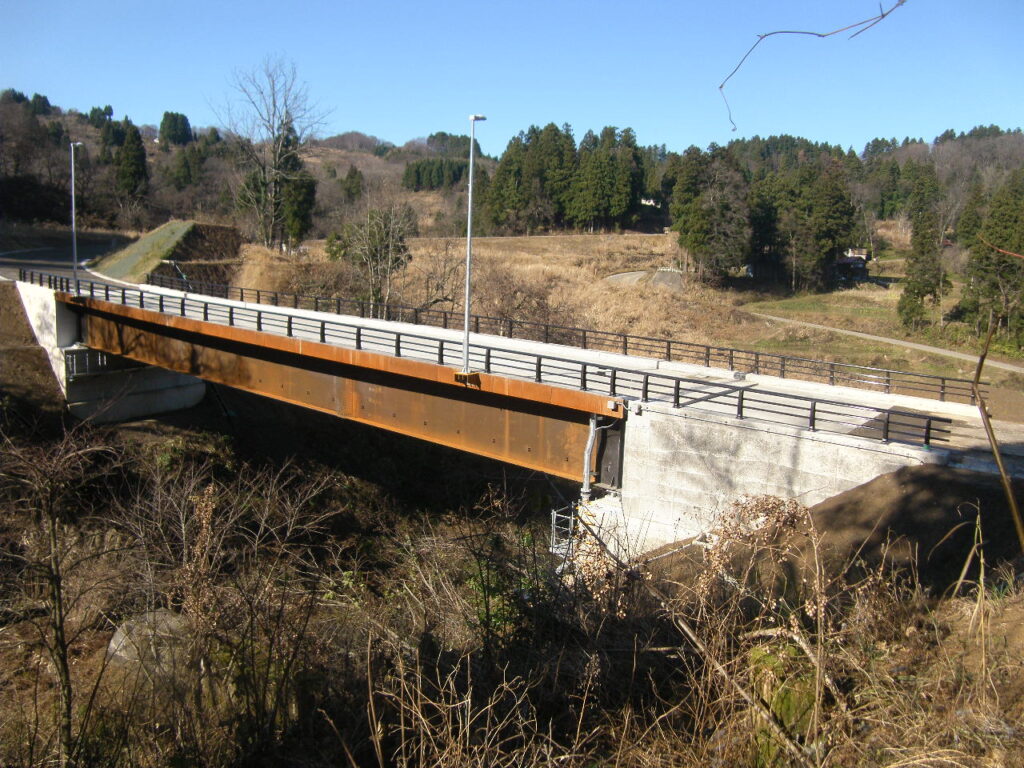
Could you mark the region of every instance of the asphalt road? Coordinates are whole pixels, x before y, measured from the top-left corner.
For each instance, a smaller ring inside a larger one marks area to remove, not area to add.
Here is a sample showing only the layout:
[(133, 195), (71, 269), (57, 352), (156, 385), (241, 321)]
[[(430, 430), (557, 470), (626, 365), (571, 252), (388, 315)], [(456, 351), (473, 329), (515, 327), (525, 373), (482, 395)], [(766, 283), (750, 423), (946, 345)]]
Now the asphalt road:
[[(64, 242), (54, 242), (0, 251), (0, 275), (11, 279), (16, 278), (18, 269), (23, 268), (71, 276), (72, 272), (72, 246), (69, 234)], [(89, 260), (124, 247), (127, 241), (121, 238), (88, 234), (79, 235), (77, 248), (80, 265)], [(80, 277), (86, 277), (85, 272), (80, 272)]]

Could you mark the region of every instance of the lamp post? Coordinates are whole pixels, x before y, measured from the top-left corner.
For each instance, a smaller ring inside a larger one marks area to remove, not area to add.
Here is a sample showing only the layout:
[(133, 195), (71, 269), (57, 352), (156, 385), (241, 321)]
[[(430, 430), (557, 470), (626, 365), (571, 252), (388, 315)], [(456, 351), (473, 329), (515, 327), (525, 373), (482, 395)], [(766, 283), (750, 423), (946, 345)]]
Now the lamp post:
[(469, 373), (469, 340), (471, 293), (472, 239), (473, 192), (475, 133), (475, 122), (487, 119), (482, 115), (475, 114), (469, 116), (471, 127), (471, 136), (469, 162), (469, 175), (467, 211), (467, 242), (465, 276), (463, 364), (462, 371), (465, 375)]
[(76, 215), (75, 178), (75, 146), (82, 146), (82, 142), (70, 142), (71, 169), (71, 201), (72, 235), (72, 254), (73, 268), (74, 292), (77, 293), (78, 287), (78, 267), (77, 248)]

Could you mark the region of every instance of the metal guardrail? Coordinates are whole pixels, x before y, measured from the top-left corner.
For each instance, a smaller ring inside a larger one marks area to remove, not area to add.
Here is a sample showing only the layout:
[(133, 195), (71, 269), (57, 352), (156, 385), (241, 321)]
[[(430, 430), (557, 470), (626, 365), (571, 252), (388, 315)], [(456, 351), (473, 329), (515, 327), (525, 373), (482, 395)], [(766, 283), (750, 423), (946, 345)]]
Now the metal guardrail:
[[(853, 403), (814, 398), (739, 384), (703, 380), (507, 349), (494, 344), (470, 344), (470, 360), (477, 371), (646, 402), (654, 401), (722, 416), (791, 426), (823, 432), (928, 446), (949, 439), (951, 420), (925, 413), (877, 408)], [(19, 280), (57, 290), (157, 312), (378, 353), (457, 366), (461, 364), (462, 342), (393, 330), (366, 327), (360, 323), (324, 317), (314, 318), (286, 311), (245, 306), (196, 294), (176, 296), (89, 280), (80, 280), (73, 287), (71, 278), (20, 269)]]
[[(471, 331), (624, 354), (650, 357), (748, 373), (870, 389), (887, 393), (905, 394), (945, 401), (976, 403), (971, 380), (747, 350), (529, 321), (522, 321), (471, 314)], [(176, 278), (150, 273), (146, 281), (155, 286), (256, 303), (370, 317), (461, 330), (464, 315), (460, 312), (389, 305), (385, 311), (379, 311), (369, 302), (351, 299), (308, 296)]]

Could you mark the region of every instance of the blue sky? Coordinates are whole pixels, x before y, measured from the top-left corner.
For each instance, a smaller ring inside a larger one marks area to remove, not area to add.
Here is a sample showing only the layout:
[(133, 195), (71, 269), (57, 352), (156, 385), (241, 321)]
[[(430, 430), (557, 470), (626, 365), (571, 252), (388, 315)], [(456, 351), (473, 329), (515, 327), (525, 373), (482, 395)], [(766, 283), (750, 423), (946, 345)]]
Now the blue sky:
[(571, 123), (576, 135), (608, 125), (633, 128), (641, 144), (665, 144), (673, 151), (741, 137), (787, 133), (861, 149), (873, 136), (933, 138), (948, 127), (959, 131), (990, 122), (1007, 128), (1024, 126), (1024, 70), (1018, 57), (1024, 24), (1024, 0), (909, 0), (881, 23), (856, 39), (779, 36), (764, 41), (725, 89), (738, 130), (733, 131), (718, 87), (759, 34), (781, 29), (828, 31), (876, 14), (878, 0), (618, 0), (489, 0), (428, 3), (402, 0), (352, 1), (123, 0), (0, 0), (0, 86), (47, 95), (54, 104), (83, 111), (106, 104), (140, 124), (158, 124), (165, 110), (185, 112), (194, 126), (218, 124), (217, 110), (228, 98), (233, 71), (256, 68), (266, 55), (293, 60), (313, 99), (328, 113), (321, 136), (356, 129), (399, 144), (438, 131), (468, 133), (468, 114), (483, 113), (489, 121), (478, 125), (477, 137), (485, 153), (499, 155), (511, 137), (532, 124)]

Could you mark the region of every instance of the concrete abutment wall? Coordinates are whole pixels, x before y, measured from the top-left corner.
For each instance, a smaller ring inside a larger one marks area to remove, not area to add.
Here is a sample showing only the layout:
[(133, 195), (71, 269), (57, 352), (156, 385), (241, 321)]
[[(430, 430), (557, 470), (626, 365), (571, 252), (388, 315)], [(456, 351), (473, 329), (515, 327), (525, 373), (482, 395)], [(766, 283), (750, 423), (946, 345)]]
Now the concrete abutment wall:
[(749, 495), (769, 495), (796, 499), (808, 507), (904, 466), (947, 463), (947, 451), (818, 432), (796, 427), (755, 422), (648, 403), (630, 412), (626, 423), (622, 490), (618, 499), (603, 499), (594, 506), (593, 513), (605, 539), (623, 555), (635, 556), (674, 542), (689, 539), (709, 531), (736, 500)]
[(19, 282), (17, 286), (26, 316), (38, 343), (46, 351), (52, 369), (73, 415), (81, 419), (90, 419), (97, 423), (122, 421), (195, 406), (205, 395), (205, 383), (196, 378), (150, 366), (134, 366), (126, 371), (123, 364), (101, 365), (82, 375), (69, 375), (68, 356), (80, 353), (80, 317), (64, 303), (56, 300), (54, 292), (47, 288)]

